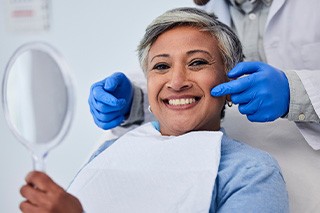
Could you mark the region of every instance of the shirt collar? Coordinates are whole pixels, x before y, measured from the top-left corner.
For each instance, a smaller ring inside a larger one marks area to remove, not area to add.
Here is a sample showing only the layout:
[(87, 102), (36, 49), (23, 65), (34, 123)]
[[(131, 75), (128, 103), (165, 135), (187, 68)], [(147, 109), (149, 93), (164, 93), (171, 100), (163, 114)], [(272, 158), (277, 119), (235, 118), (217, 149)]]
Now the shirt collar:
[(234, 7), (242, 12), (247, 13), (249, 13), (253, 11), (258, 5), (262, 3), (269, 7), (271, 5), (272, 1), (273, 0), (225, 0), (228, 2)]

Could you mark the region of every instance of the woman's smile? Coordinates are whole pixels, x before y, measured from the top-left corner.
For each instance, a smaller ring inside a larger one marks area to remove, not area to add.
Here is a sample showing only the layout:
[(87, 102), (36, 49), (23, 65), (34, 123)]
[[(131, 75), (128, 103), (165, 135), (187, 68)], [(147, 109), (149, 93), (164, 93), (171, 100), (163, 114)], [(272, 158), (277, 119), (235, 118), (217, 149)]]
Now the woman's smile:
[(200, 101), (201, 97), (197, 96), (192, 96), (188, 95), (186, 96), (176, 97), (172, 97), (166, 98), (162, 100), (168, 108), (175, 110), (173, 109), (188, 109), (193, 107)]

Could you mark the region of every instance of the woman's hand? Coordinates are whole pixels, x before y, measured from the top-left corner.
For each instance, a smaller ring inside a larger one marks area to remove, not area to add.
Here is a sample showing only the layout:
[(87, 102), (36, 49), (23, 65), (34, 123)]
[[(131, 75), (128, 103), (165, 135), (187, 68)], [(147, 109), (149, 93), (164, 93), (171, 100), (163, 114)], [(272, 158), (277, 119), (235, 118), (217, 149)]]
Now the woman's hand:
[(44, 213), (64, 213), (62, 212), (71, 213), (82, 213), (83, 211), (82, 206), (80, 202), (77, 198), (72, 195), (68, 193), (61, 187), (54, 182), (49, 176), (42, 172), (34, 171), (29, 173), (25, 179), (26, 181), (26, 185), (22, 186), (20, 190), (21, 195), (27, 199), (21, 203), (20, 206), (21, 211), (25, 213), (31, 212)]

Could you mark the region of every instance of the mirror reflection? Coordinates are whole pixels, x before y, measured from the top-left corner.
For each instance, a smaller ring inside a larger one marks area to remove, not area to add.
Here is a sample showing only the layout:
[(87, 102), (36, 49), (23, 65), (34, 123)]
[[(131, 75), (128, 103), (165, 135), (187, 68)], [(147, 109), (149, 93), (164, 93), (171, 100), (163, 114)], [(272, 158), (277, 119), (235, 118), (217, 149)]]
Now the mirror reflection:
[(44, 170), (43, 159), (47, 154), (49, 150), (61, 142), (69, 127), (72, 115), (72, 88), (70, 78), (67, 71), (67, 67), (63, 59), (57, 51), (47, 44), (43, 43), (30, 43), (19, 48), (14, 54), (10, 60), (6, 69), (3, 87), (3, 105), (8, 123), (10, 128), (20, 141), (33, 153), (35, 169), (40, 170)]

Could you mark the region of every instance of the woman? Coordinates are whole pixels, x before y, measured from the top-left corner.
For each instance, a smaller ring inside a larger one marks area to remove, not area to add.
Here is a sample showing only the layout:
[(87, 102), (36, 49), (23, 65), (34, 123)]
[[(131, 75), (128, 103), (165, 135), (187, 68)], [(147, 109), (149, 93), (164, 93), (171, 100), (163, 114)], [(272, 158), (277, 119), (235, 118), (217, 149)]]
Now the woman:
[(116, 212), (159, 212), (288, 212), (288, 199), (284, 181), (279, 167), (275, 160), (266, 153), (255, 149), (229, 138), (219, 126), (223, 114), (226, 97), (213, 98), (210, 94), (210, 88), (228, 80), (225, 73), (243, 59), (240, 42), (232, 31), (213, 17), (200, 10), (188, 8), (179, 8), (167, 12), (155, 19), (148, 27), (138, 48), (140, 63), (148, 82), (148, 96), (151, 110), (159, 122), (145, 124), (114, 141), (108, 141), (100, 147), (87, 164), (78, 174), (69, 188), (69, 192), (75, 195), (78, 199), (65, 191), (44, 174), (39, 172), (32, 172), (26, 177), (27, 184), (21, 188), (21, 195), (27, 199), (20, 207), (23, 212), (35, 212), (45, 208), (48, 212), (81, 212), (83, 207), (86, 211), (99, 212), (109, 211)]

